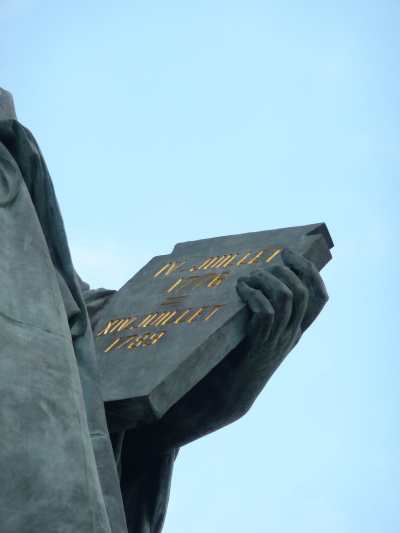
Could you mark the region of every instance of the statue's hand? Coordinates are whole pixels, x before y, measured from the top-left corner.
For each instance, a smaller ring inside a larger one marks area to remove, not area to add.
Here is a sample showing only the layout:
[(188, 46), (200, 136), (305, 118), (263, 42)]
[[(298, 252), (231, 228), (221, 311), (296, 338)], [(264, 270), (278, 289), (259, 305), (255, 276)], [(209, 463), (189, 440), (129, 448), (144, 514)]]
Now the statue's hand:
[(158, 424), (152, 429), (155, 440), (161, 448), (167, 449), (185, 444), (235, 421), (246, 413), (273, 373), (304, 332), (319, 314), (328, 298), (324, 284), (315, 266), (298, 254), (286, 249), (282, 254), (284, 265), (270, 265), (266, 268), (239, 279), (237, 285), (237, 290), (241, 298), (248, 304), (251, 314), (245, 339), (231, 352), (204, 378), (167, 412)]
[(249, 276), (238, 279), (237, 290), (240, 296), (248, 305), (252, 313), (244, 346), (245, 356), (263, 356), (264, 363), (273, 372), (297, 342), (303, 333), (317, 317), (328, 299), (328, 295), (323, 281), (317, 269), (310, 261), (293, 251), (286, 249), (282, 252), (282, 258), (285, 265), (269, 265), (266, 269), (252, 272)]

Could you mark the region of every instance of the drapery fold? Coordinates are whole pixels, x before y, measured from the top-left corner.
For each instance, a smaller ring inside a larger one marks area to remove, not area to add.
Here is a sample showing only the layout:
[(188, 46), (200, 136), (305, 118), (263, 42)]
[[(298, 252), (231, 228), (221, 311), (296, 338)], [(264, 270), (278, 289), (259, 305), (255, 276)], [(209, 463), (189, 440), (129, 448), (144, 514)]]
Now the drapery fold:
[[(44, 159), (32, 134), (15, 119), (0, 120), (0, 206), (2, 225), (2, 251), (4, 262), (0, 283), (9, 294), (9, 305), (4, 310), (5, 318), (0, 327), (3, 373), (0, 386), (10, 399), (9, 410), (4, 402), (1, 411), (7, 454), (0, 457), (9, 463), (18, 457), (14, 500), (30, 504), (17, 478), (40, 467), (40, 475), (27, 477), (30, 500), (38, 506), (36, 512), (37, 530), (31, 521), (35, 510), (25, 509), (15, 516), (8, 516), (7, 508), (1, 510), (2, 527), (9, 522), (13, 529), (1, 529), (6, 533), (21, 533), (78, 531), (82, 533), (126, 533), (127, 529), (117, 473), (101, 395), (93, 337), (79, 283), (75, 275), (62, 219), (53, 187)], [(38, 295), (49, 294), (48, 300), (40, 300), (52, 323), (52, 329), (61, 333), (56, 336), (41, 325), (40, 305), (33, 297), (35, 289)], [(37, 323), (40, 329), (24, 320), (23, 307), (29, 306), (30, 316), (34, 317), (37, 306)], [(28, 416), (28, 423), (25, 430), (14, 431), (20, 416)], [(30, 442), (31, 454), (19, 458), (25, 439)], [(48, 500), (48, 507), (40, 510), (39, 502)], [(42, 432), (44, 451), (39, 440), (38, 425)], [(14, 321), (17, 310), (22, 312), (22, 320)], [(11, 464), (2, 464), (2, 469), (7, 475)], [(16, 291), (25, 283), (26, 294)], [(58, 517), (56, 524), (51, 518), (53, 510)], [(51, 493), (63, 495), (53, 501)], [(15, 333), (6, 329), (9, 322)], [(38, 389), (32, 383), (44, 384)], [(12, 372), (12, 381), (6, 373)], [(47, 435), (54, 437), (47, 442)]]

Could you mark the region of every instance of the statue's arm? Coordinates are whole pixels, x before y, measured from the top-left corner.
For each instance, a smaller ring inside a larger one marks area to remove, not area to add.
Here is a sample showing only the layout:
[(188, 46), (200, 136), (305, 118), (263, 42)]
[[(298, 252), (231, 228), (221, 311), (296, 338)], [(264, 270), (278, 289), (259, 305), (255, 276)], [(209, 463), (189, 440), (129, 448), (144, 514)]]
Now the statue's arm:
[[(151, 443), (151, 448), (160, 447), (164, 449), (171, 449), (216, 430), (240, 417), (250, 406), (268, 379), (266, 373), (260, 371), (262, 362), (258, 356), (250, 363), (242, 354), (246, 347), (242, 343), (232, 352), (165, 415), (160, 422), (134, 432), (137, 445), (146, 448)], [(91, 322), (94, 322), (97, 314), (117, 291), (101, 288), (93, 289), (75, 273), (78, 280)], [(243, 375), (243, 380), (240, 393), (240, 399), (237, 389), (239, 384), (237, 378), (238, 374)]]
[[(183, 445), (220, 428), (238, 419), (247, 412), (267, 382), (286, 356), (298, 342), (301, 336), (319, 314), (328, 298), (322, 278), (312, 263), (295, 253), (286, 250), (282, 254), (285, 265), (272, 265), (265, 270), (255, 272), (245, 278), (239, 280), (237, 290), (244, 301), (248, 304), (251, 314), (245, 339), (204, 378), (166, 413), (161, 420), (151, 425), (142, 427), (137, 431), (136, 438), (137, 445), (160, 451), (166, 451)], [(91, 290), (81, 284), (89, 312), (93, 316), (115, 292), (104, 289)]]
[[(151, 448), (160, 447), (167, 449), (175, 448), (178, 442), (187, 442), (208, 433), (229, 422), (224, 409), (225, 404), (229, 404), (226, 384), (232, 385), (236, 367), (240, 364), (239, 347), (223, 361), (208, 376), (186, 395), (184, 399), (168, 412), (161, 422), (138, 431), (134, 431), (136, 442), (136, 448), (147, 448), (151, 442)], [(117, 291), (101, 288), (93, 289), (76, 273), (81, 290), (88, 312), (91, 323), (95, 322), (97, 315), (109, 300)], [(173, 422), (180, 418), (179, 424)], [(107, 402), (105, 405), (107, 413)]]
[(256, 272), (238, 282), (238, 291), (243, 300), (247, 302), (252, 314), (250, 319), (246, 338), (201, 381), (167, 412), (161, 420), (153, 427), (148, 429), (148, 441), (154, 440), (163, 449), (168, 449), (185, 444), (235, 421), (247, 412), (265, 385), (287, 355), (297, 343), (304, 331), (308, 328), (318, 315), (327, 301), (328, 297), (323, 281), (314, 265), (296, 253), (286, 251), (282, 254), (286, 265), (274, 265), (265, 271)]
[(186, 444), (221, 428), (241, 418), (250, 408), (278, 365), (273, 365), (266, 362), (266, 355), (260, 352), (248, 356), (246, 340), (241, 343), (202, 380), (166, 413), (162, 419), (153, 426), (146, 428), (142, 436), (143, 441), (154, 442), (154, 446), (166, 450)]
[(93, 322), (97, 314), (104, 306), (108, 301), (110, 297), (114, 295), (118, 291), (103, 288), (91, 289), (88, 283), (82, 280), (82, 278), (75, 272), (75, 274), (81, 289), (82, 294), (88, 311), (89, 316), (92, 322)]

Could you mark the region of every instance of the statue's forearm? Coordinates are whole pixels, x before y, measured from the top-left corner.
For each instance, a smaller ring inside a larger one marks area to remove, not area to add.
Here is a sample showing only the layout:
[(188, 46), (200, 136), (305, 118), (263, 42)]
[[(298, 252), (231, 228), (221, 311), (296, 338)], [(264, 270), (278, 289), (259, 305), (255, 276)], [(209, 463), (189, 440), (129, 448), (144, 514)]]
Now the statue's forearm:
[(160, 447), (164, 449), (180, 446), (216, 430), (238, 419), (246, 413), (278, 365), (270, 362), (264, 354), (260, 353), (249, 354), (245, 341), (236, 348), (201, 381), (164, 415), (160, 422), (156, 425), (155, 432)]
[[(145, 448), (149, 446), (159, 451), (164, 451), (181, 446), (218, 429), (238, 419), (247, 412), (281, 361), (276, 361), (268, 354), (249, 348), (247, 338), (233, 350), (204, 378), (166, 413), (159, 422), (138, 429), (136, 433), (137, 441), (142, 443)], [(115, 292), (103, 289), (91, 290), (87, 284), (79, 279), (88, 310), (93, 323), (96, 319), (96, 314)], [(125, 424), (129, 427), (129, 422), (120, 417), (116, 421), (116, 415), (113, 409), (106, 404), (106, 413), (111, 428), (118, 427), (119, 431), (124, 429)]]

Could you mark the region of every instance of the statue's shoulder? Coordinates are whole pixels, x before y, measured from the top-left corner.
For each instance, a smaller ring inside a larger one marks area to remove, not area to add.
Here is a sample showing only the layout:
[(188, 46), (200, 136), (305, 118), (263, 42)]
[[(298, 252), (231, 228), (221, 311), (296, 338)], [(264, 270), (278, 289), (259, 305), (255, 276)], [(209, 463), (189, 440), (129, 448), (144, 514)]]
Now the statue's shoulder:
[[(16, 119), (17, 119), (12, 94), (8, 91), (0, 87), (0, 177), (0, 208), (9, 205), (14, 201), (18, 194), (20, 187), (21, 178), (19, 174), (18, 166), (12, 155), (6, 147), (6, 140), (12, 135), (14, 135), (13, 125), (17, 124)], [(10, 120), (14, 122), (12, 126)]]
[(8, 91), (0, 87), (0, 120), (16, 119), (16, 114), (15, 110), (14, 101), (11, 93)]

